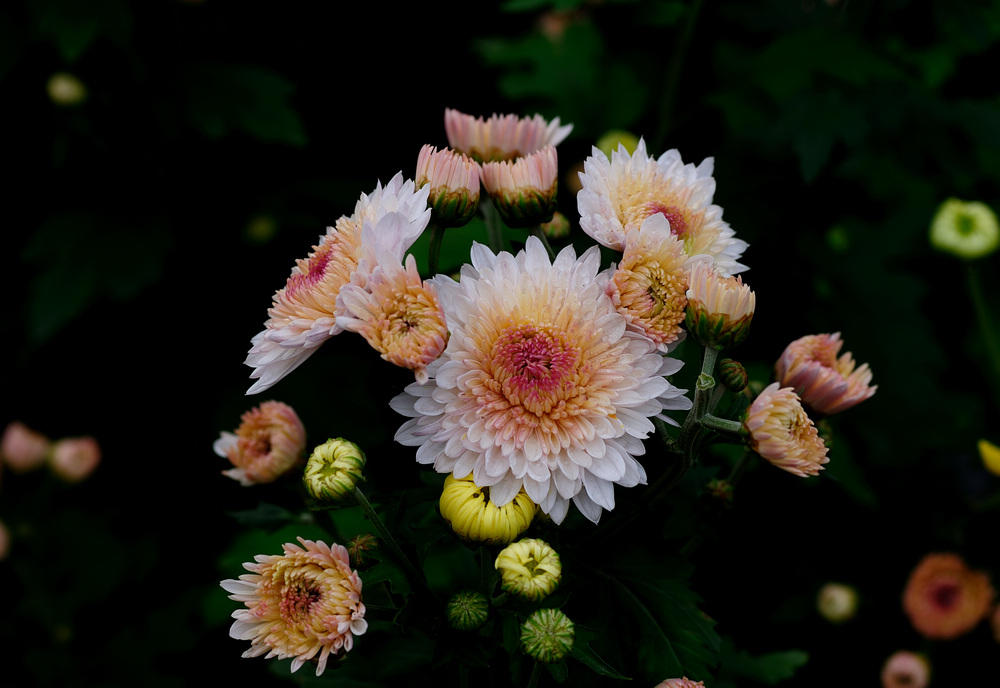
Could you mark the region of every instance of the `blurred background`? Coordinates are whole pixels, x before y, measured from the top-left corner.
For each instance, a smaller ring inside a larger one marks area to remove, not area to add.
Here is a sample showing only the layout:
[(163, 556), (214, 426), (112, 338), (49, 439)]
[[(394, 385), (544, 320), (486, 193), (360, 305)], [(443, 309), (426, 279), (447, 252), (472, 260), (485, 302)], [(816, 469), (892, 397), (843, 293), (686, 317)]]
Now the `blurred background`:
[[(810, 659), (784, 686), (819, 686), (850, 680), (873, 686), (884, 658), (901, 648), (930, 652), (938, 685), (958, 685), (993, 665), (999, 647), (986, 623), (959, 640), (929, 644), (911, 628), (899, 604), (903, 585), (918, 560), (930, 551), (953, 551), (1000, 583), (1000, 479), (983, 468), (976, 441), (1000, 442), (1000, 372), (989, 352), (980, 314), (998, 324), (997, 254), (971, 263), (932, 249), (927, 231), (938, 205), (950, 196), (1000, 207), (1000, 94), (997, 90), (1000, 2), (964, 0), (514, 1), (506, 3), (247, 3), (218, 0), (12, 0), (0, 9), (0, 149), (8, 178), (1, 278), (8, 306), (2, 337), (4, 376), (0, 423), (18, 420), (51, 438), (93, 436), (101, 446), (100, 466), (75, 484), (40, 471), (0, 474), (0, 517), (11, 537), (0, 584), (11, 596), (0, 615), (0, 686), (179, 686), (215, 678), (286, 684), (293, 679), (240, 656), (245, 644), (227, 637), (231, 604), (217, 582), (243, 572), (228, 549), (247, 529), (230, 515), (269, 497), (225, 478), (211, 443), (265, 396), (292, 404), (315, 440), (350, 433), (390, 482), (415, 479), (419, 467), (390, 439), (400, 421), (386, 404), (412, 377), (384, 365), (359, 337), (340, 337), (261, 398), (243, 396), (250, 382), (243, 358), (292, 266), (357, 199), (400, 171), (411, 179), (421, 145), (447, 146), (442, 119), (446, 106), (477, 116), (538, 113), (575, 126), (559, 150), (561, 207), (578, 234), (574, 170), (609, 129), (643, 136), (652, 155), (677, 147), (686, 163), (715, 157), (716, 201), (747, 249), (745, 280), (758, 294), (753, 333), (739, 353), (756, 380), (766, 382), (785, 344), (805, 334), (839, 331), (858, 361), (870, 363), (879, 392), (837, 419), (827, 472), (807, 481), (761, 468), (750, 472), (696, 554), (693, 586), (721, 632), (741, 640), (747, 652), (803, 651)], [(835, 626), (816, 613), (816, 592), (831, 579), (855, 586), (861, 599), (855, 619)], [(969, 291), (977, 274), (984, 308), (978, 311)]]

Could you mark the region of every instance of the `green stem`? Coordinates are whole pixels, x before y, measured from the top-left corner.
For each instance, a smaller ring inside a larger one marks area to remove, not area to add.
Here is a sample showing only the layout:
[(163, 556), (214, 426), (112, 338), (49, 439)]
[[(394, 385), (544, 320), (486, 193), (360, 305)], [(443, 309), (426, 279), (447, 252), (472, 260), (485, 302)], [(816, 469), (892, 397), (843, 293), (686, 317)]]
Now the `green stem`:
[(540, 239), (541, 242), (545, 248), (549, 256), (550, 260), (554, 261), (555, 257), (555, 253), (548, 241), (546, 236), (540, 225), (536, 225), (530, 230), (533, 235)]
[(430, 229), (431, 230), (428, 257), (428, 270), (431, 276), (437, 274), (441, 247), (443, 242), (444, 228), (436, 222), (432, 222)]
[[(997, 384), (992, 386), (994, 390), (1000, 388), (1000, 343), (997, 338), (997, 331), (993, 326), (990, 316), (989, 308), (982, 290), (977, 270), (973, 264), (966, 262), (966, 270), (967, 282), (971, 300), (974, 307), (979, 327), (981, 331), (992, 371), (997, 379)], [(998, 405), (1000, 405), (1000, 398), (997, 398)]]
[(700, 420), (702, 426), (721, 432), (725, 434), (734, 435), (738, 437), (742, 432), (743, 427), (741, 421), (730, 420), (717, 417), (706, 413)]
[(685, 457), (689, 467), (693, 465), (694, 459), (693, 454), (698, 436), (702, 428), (701, 420), (708, 412), (709, 405), (715, 385), (714, 374), (719, 352), (712, 347), (704, 347), (702, 369), (697, 379), (692, 408), (685, 419), (678, 441), (679, 448)]
[(530, 678), (528, 683), (527, 688), (534, 688), (538, 685), (540, 678), (543, 665), (540, 661), (535, 661)]
[(482, 195), (480, 199), (479, 209), (482, 214), (486, 226), (488, 243), (490, 248), (494, 253), (498, 253), (503, 250), (503, 226), (498, 213), (491, 200), (488, 196)]
[(407, 572), (414, 584), (426, 587), (426, 581), (423, 576), (419, 574), (414, 566), (401, 550), (396, 541), (360, 488), (356, 488), (354, 494), (369, 520), (373, 523), (381, 538), (380, 544), (384, 545), (391, 555)]
[(674, 47), (673, 55), (670, 61), (670, 68), (663, 91), (658, 118), (659, 126), (651, 142), (650, 150), (660, 151), (672, 124), (672, 115), (685, 60), (690, 46), (695, 25), (703, 4), (703, 0), (695, 0), (689, 11), (687, 21)]

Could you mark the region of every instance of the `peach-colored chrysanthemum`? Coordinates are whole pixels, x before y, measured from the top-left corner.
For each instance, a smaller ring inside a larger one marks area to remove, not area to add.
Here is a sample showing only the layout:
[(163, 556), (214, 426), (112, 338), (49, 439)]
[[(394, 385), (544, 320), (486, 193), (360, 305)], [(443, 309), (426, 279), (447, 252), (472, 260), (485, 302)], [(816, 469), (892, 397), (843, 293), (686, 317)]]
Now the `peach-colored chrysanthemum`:
[(36, 431), (19, 421), (11, 421), (5, 428), (0, 444), (0, 458), (4, 464), (17, 473), (23, 473), (43, 466), (51, 447), (51, 440), (43, 434)]
[(647, 154), (644, 140), (640, 140), (632, 155), (622, 145), (608, 157), (595, 146), (579, 176), (582, 187), (577, 196), (581, 228), (599, 243), (615, 250), (623, 250), (627, 233), (638, 230), (646, 218), (655, 214), (662, 214), (668, 219), (672, 232), (682, 240), (687, 256), (708, 255), (714, 259), (718, 270), (727, 276), (748, 269), (738, 262), (748, 243), (736, 238), (733, 230), (722, 218), (722, 208), (712, 203), (716, 183), (712, 175), (715, 160), (707, 158), (697, 166), (684, 164), (677, 150), (669, 150), (657, 159)]
[(251, 648), (243, 653), (243, 657), (255, 657), (267, 653), (265, 658), (293, 659), (290, 671), (295, 672), (307, 661), (314, 662), (317, 677), (325, 670), (328, 660), (352, 649), (355, 637), (364, 634), (367, 629), (365, 606), (361, 601), (362, 579), (351, 569), (347, 549), (336, 543), (329, 546), (320, 541), (311, 541), (298, 537), (301, 547), (292, 543), (283, 544), (283, 555), (256, 555), (254, 563), (242, 564), (250, 573), (222, 581), (221, 586), (230, 593), (229, 598), (246, 605), (232, 614), (235, 620), (230, 631), (231, 638), (251, 641)]
[(481, 173), (483, 186), (493, 201), (502, 219), (508, 226), (518, 228), (534, 226), (552, 219), (557, 206), (558, 166), (555, 146), (548, 145), (543, 148), (511, 162), (505, 161), (483, 163)]
[(895, 652), (887, 659), (882, 668), (880, 675), (882, 688), (926, 688), (930, 679), (930, 664), (924, 655), (904, 650), (900, 650)]
[(903, 592), (903, 607), (914, 628), (927, 638), (944, 640), (956, 638), (969, 632), (989, 614), (995, 594), (987, 572), (971, 570), (959, 555), (952, 553), (930, 553), (922, 559), (911, 573)]
[(418, 155), (415, 178), (416, 187), (429, 186), (428, 204), (434, 209), (435, 222), (442, 227), (456, 227), (465, 225), (474, 215), (479, 205), (480, 191), (480, 167), (476, 161), (456, 151), (449, 149), (437, 150), (435, 146), (424, 145)]
[(704, 688), (704, 683), (701, 681), (693, 681), (685, 677), (680, 678), (668, 679), (658, 684), (655, 688)]
[(663, 411), (690, 408), (692, 402), (664, 378), (681, 368), (682, 362), (661, 355), (649, 338), (632, 331), (605, 292), (606, 282), (598, 277), (600, 253), (595, 245), (578, 259), (572, 246), (564, 248), (552, 262), (540, 240), (530, 235), (524, 250), (515, 256), (505, 252), (495, 255), (480, 243), (472, 246), (472, 265), (462, 267), (460, 283), (442, 275), (433, 278), (449, 324), (450, 338), (443, 355), (428, 367), (429, 384), (411, 384), (390, 405), (409, 418), (396, 433), (397, 442), (418, 448), (416, 461), (462, 477), (471, 473), (477, 486), (490, 488), (490, 501), (499, 506), (509, 503), (520, 489), (558, 524), (564, 519), (571, 499), (584, 515), (596, 523), (604, 509), (614, 508), (614, 484), (630, 487), (645, 482), (645, 472), (634, 456), (644, 453), (643, 439), (654, 430), (650, 416), (674, 423)]
[(722, 350), (731, 348), (739, 344), (747, 337), (755, 308), (755, 294), (742, 280), (741, 276), (725, 276), (707, 260), (693, 261), (689, 277), (689, 287), (686, 293), (688, 304), (685, 321), (688, 330), (702, 345)]
[(828, 415), (845, 410), (871, 397), (878, 387), (870, 385), (873, 375), (867, 363), (857, 367), (851, 353), (846, 352), (837, 357), (843, 343), (839, 332), (831, 334), (808, 335), (791, 342), (785, 349), (775, 366), (776, 376), (781, 385), (795, 388), (805, 405), (815, 412)]
[(99, 444), (92, 436), (62, 438), (54, 443), (48, 456), (48, 466), (54, 475), (68, 482), (79, 482), (89, 476), (97, 467), (101, 459), (101, 452)]
[(427, 382), (426, 366), (440, 356), (445, 347), (448, 336), (447, 324), (433, 284), (421, 280), (414, 256), (408, 254), (405, 267), (387, 261), (379, 266), (368, 280), (368, 290), (349, 284), (341, 293), (347, 315), (338, 317), (338, 325), (344, 329), (361, 334), (383, 359), (398, 366), (413, 370), (418, 382)]
[(264, 330), (254, 336), (245, 363), (255, 369), (249, 377), (257, 380), (248, 391), (248, 395), (268, 389), (301, 364), (326, 340), (342, 331), (336, 323), (336, 316), (345, 313), (338, 294), (349, 283), (364, 287), (371, 272), (376, 266), (376, 256), (386, 254), (395, 262), (400, 263), (406, 251), (423, 231), (430, 219), (431, 211), (427, 206), (428, 188), (416, 189), (412, 181), (404, 181), (400, 172), (384, 187), (379, 183), (371, 195), (362, 194), (351, 217), (342, 216), (327, 232), (306, 259), (299, 259), (284, 287), (275, 293)]
[(747, 440), (750, 447), (763, 458), (778, 467), (802, 477), (817, 475), (828, 461), (827, 449), (815, 426), (802, 407), (800, 399), (791, 388), (780, 388), (776, 381), (764, 389), (746, 410), (743, 423), (748, 436)]
[(608, 293), (618, 310), (633, 328), (649, 337), (662, 352), (667, 352), (672, 344), (681, 340), (685, 333), (681, 326), (684, 320), (687, 305), (688, 271), (685, 267), (686, 256), (681, 242), (671, 233), (667, 220), (661, 215), (655, 215), (646, 219), (638, 231), (630, 234), (626, 241), (623, 255), (608, 284)]
[(538, 114), (531, 118), (521, 118), (514, 114), (500, 115), (494, 114), (487, 120), (462, 113), (452, 109), (445, 109), (445, 128), (450, 147), (481, 163), (490, 161), (513, 160), (541, 149), (548, 145), (556, 146), (566, 138), (573, 128), (572, 124), (561, 126), (558, 116), (549, 123)]
[(279, 401), (268, 401), (244, 413), (236, 433), (223, 431), (213, 445), (215, 453), (229, 460), (235, 466), (222, 474), (239, 481), (244, 486), (262, 483), (270, 483), (305, 460), (306, 434), (304, 426), (293, 408)]

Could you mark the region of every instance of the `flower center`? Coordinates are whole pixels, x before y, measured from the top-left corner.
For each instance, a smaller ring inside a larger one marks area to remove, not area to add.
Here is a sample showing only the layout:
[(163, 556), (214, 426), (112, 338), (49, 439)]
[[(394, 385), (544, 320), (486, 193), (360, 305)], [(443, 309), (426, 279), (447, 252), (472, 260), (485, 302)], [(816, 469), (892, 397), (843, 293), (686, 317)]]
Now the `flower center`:
[(494, 379), (500, 384), (502, 392), (509, 402), (522, 407), (538, 416), (548, 413), (559, 400), (573, 394), (576, 369), (580, 360), (580, 351), (575, 347), (567, 345), (565, 333), (551, 327), (527, 323), (509, 327), (503, 331), (494, 344), (491, 353)]
[(934, 603), (943, 610), (948, 610), (952, 608), (957, 601), (959, 594), (959, 587), (953, 583), (944, 583), (934, 587), (930, 596)]
[(282, 594), (280, 604), (280, 615), (287, 624), (295, 624), (300, 623), (308, 617), (311, 607), (320, 600), (322, 595), (320, 590), (312, 585), (292, 582)]
[(688, 225), (685, 214), (682, 210), (674, 206), (670, 206), (659, 201), (649, 201), (642, 205), (641, 217), (646, 218), (650, 217), (658, 213), (664, 215), (667, 219), (670, 225), (671, 233), (682, 239), (688, 230)]
[(331, 245), (325, 242), (310, 256), (308, 260), (299, 262), (299, 271), (289, 277), (285, 288), (285, 293), (288, 298), (293, 298), (299, 293), (313, 289), (323, 278), (332, 257)]

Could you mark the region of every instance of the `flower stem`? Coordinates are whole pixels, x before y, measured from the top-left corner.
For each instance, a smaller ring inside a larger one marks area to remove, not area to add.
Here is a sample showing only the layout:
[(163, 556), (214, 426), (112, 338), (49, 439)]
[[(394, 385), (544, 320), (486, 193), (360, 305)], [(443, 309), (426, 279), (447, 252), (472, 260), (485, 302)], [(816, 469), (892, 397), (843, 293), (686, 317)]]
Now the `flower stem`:
[(431, 222), (430, 231), (431, 229), (428, 256), (428, 270), (431, 276), (437, 274), (441, 247), (443, 240), (444, 232), (444, 228), (436, 222)]
[(498, 213), (489, 197), (484, 195), (480, 199), (479, 209), (482, 213), (486, 227), (488, 243), (490, 248), (494, 253), (498, 253), (503, 250), (503, 226)]
[(426, 586), (426, 582), (400, 548), (396, 541), (361, 489), (357, 487), (354, 493), (356, 498), (366, 515), (373, 524), (381, 537), (381, 543), (385, 545), (389, 552), (405, 570), (415, 584)]
[(988, 306), (981, 287), (978, 273), (974, 265), (966, 262), (966, 272), (969, 294), (974, 307), (977, 319), (983, 338), (992, 371), (997, 378), (997, 385), (991, 386), (996, 390), (1000, 385), (1000, 343), (997, 338), (997, 331), (992, 324)]
[(695, 0), (688, 12), (687, 20), (680, 35), (674, 44), (673, 58), (669, 61), (670, 69), (662, 93), (657, 119), (659, 126), (652, 140), (651, 150), (660, 150), (672, 123), (673, 110), (686, 56), (690, 46), (694, 28), (704, 0)]
[(543, 664), (539, 661), (535, 661), (529, 681), (526, 688), (534, 688), (538, 685), (540, 678)]

